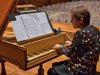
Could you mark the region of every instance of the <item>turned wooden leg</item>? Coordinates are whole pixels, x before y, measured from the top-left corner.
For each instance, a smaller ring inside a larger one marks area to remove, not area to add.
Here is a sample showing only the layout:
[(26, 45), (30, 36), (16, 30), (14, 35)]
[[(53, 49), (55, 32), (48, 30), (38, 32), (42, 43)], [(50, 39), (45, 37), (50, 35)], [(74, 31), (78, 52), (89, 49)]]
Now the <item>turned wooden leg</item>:
[(5, 61), (1, 59), (0, 62), (1, 60), (1, 75), (6, 75), (5, 65)]
[(42, 66), (42, 64), (40, 64), (38, 71), (38, 75), (44, 75), (44, 70)]

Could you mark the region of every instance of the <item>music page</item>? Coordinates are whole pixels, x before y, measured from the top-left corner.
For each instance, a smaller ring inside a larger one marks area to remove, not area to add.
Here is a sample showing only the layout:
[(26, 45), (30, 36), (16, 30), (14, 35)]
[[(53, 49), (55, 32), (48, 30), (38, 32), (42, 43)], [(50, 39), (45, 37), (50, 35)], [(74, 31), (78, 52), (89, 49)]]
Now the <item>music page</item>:
[(21, 15), (21, 17), (23, 21), (24, 25), (29, 37), (32, 38), (33, 37), (40, 36), (45, 34), (52, 33), (53, 32), (51, 28), (46, 15), (45, 12), (41, 12), (39, 13), (35, 13), (25, 14)]
[(23, 25), (23, 23), (20, 16), (15, 16), (16, 20), (17, 21), (11, 21), (11, 24), (16, 37), (17, 41), (20, 41), (25, 40), (29, 38), (27, 35), (25, 28)]

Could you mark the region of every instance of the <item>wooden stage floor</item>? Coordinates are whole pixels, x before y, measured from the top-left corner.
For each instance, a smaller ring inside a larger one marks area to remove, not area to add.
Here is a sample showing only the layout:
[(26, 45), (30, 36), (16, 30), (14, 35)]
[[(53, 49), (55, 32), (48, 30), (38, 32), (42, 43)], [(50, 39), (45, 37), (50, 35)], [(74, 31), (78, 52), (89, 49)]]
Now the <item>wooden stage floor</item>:
[[(37, 75), (38, 71), (38, 66), (35, 67), (29, 70), (25, 71), (24, 71), (20, 69), (16, 66), (10, 63), (6, 62), (6, 69), (7, 75)], [(61, 56), (56, 58), (49, 61), (45, 63), (44, 63), (43, 67), (44, 67), (45, 74), (43, 75), (47, 75), (47, 70), (51, 67), (52, 63), (64, 60), (69, 59), (65, 56), (63, 55)], [(100, 60), (97, 65), (97, 70), (98, 74), (96, 75), (100, 75)], [(0, 71), (1, 71), (1, 65), (0, 67)], [(2, 72), (0, 72), (0, 73), (1, 73)]]

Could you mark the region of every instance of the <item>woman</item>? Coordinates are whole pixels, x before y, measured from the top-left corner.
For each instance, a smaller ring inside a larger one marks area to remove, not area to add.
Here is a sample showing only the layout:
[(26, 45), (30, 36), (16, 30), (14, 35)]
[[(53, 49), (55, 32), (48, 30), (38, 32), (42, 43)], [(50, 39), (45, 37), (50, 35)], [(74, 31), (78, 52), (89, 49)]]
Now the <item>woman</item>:
[(83, 6), (80, 6), (75, 8), (71, 11), (71, 19), (72, 17), (71, 21), (73, 25), (74, 28), (78, 28), (81, 30), (78, 30), (75, 34), (73, 38), (73, 41), (72, 42), (68, 41), (65, 42), (65, 45), (61, 45), (57, 44), (54, 46), (54, 49), (60, 54), (64, 54), (71, 59), (69, 60), (56, 63), (55, 62), (50, 70), (49, 68), (48, 75), (95, 75), (96, 69), (96, 65), (98, 61), (99, 56), (100, 44), (100, 31), (92, 25), (90, 25), (90, 14), (88, 10)]

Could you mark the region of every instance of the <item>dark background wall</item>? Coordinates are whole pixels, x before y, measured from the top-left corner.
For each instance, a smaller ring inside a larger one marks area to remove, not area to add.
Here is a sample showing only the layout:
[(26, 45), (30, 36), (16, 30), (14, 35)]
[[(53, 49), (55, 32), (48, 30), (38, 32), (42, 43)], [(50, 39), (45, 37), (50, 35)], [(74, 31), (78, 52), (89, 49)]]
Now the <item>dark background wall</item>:
[(41, 7), (39, 6), (44, 6), (54, 4), (64, 2), (71, 1), (73, 0), (20, 0), (19, 3), (20, 4), (34, 4), (35, 1), (36, 6)]

